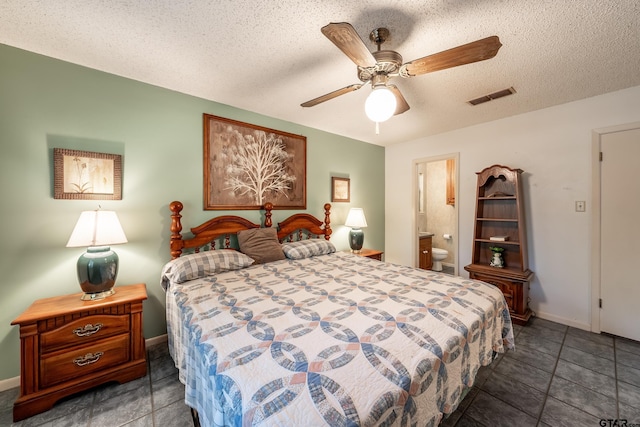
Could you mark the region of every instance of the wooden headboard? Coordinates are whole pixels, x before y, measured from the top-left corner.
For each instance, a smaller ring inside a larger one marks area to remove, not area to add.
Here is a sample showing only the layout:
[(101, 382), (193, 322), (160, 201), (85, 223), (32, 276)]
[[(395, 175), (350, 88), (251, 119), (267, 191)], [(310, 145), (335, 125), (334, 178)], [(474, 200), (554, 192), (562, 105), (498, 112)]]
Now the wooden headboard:
[(324, 236), (325, 240), (329, 240), (332, 232), (330, 225), (330, 211), (331, 205), (327, 202), (324, 206), (324, 222), (311, 215), (304, 213), (295, 214), (278, 223), (278, 238), (281, 242), (286, 241), (302, 240), (309, 235)]
[[(262, 227), (260, 225), (239, 216), (231, 215), (225, 215), (213, 218), (189, 230), (194, 236), (186, 239), (182, 234), (181, 213), (184, 207), (180, 201), (172, 201), (169, 206), (171, 212), (170, 241), (170, 249), (172, 259), (180, 257), (184, 250), (193, 250), (193, 252), (216, 249), (216, 242), (220, 242), (218, 249), (234, 249), (230, 238), (239, 231)], [(278, 238), (281, 242), (299, 240), (316, 236), (323, 236), (328, 241), (332, 232), (330, 225), (330, 203), (325, 203), (324, 208), (324, 222), (309, 214), (303, 213), (295, 214), (278, 223)], [(273, 203), (267, 202), (264, 207), (265, 214), (264, 227), (270, 228), (273, 224), (272, 219)]]

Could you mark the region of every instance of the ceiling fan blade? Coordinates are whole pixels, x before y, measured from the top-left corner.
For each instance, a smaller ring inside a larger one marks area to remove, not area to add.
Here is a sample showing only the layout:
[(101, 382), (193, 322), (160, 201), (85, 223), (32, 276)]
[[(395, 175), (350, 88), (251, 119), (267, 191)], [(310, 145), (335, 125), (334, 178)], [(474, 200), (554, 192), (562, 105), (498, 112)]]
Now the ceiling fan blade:
[(321, 28), (322, 33), (331, 41), (346, 55), (357, 65), (361, 67), (372, 67), (376, 65), (376, 60), (366, 46), (353, 27), (348, 23), (331, 23)]
[(344, 94), (360, 89), (365, 83), (360, 84), (353, 84), (326, 94), (301, 104), (302, 107), (311, 107), (332, 99)]
[(502, 45), (499, 40), (498, 36), (493, 36), (479, 40), (409, 62), (402, 66), (406, 72), (406, 76), (415, 76), (427, 73), (446, 69), (475, 62), (486, 60), (494, 57)]
[(386, 85), (392, 92), (395, 95), (397, 104), (396, 109), (393, 115), (398, 115), (403, 113), (411, 109), (406, 100), (398, 88), (394, 85)]

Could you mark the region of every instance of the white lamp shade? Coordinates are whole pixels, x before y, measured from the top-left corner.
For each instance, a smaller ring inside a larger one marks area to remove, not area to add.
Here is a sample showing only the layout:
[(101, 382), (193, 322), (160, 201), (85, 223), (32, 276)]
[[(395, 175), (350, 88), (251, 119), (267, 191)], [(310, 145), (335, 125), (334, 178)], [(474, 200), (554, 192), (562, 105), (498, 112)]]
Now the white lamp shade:
[(396, 98), (392, 91), (385, 86), (381, 86), (373, 89), (367, 98), (365, 104), (365, 113), (369, 119), (375, 122), (384, 122), (393, 116), (395, 112), (397, 104)]
[(127, 243), (127, 239), (117, 216), (116, 212), (112, 211), (94, 210), (96, 211), (83, 211), (80, 216), (70, 237), (66, 247), (79, 247), (106, 246), (118, 244)]
[(361, 208), (351, 208), (346, 219), (345, 226), (359, 228), (367, 227), (367, 224), (363, 209)]

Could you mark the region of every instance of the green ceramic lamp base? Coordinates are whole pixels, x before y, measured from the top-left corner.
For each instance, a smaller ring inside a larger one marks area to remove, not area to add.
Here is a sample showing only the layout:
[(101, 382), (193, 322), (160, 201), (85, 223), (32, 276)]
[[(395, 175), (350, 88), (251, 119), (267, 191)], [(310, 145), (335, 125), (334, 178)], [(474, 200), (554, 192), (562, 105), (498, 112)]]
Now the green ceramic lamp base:
[(349, 234), (349, 242), (352, 252), (356, 253), (360, 253), (363, 246), (364, 238), (364, 232), (359, 228), (352, 228)]
[(77, 271), (79, 283), (82, 290), (85, 294), (80, 298), (83, 300), (96, 300), (105, 298), (115, 293), (112, 288), (114, 287), (118, 271), (118, 255), (107, 246), (87, 247), (87, 252), (80, 256), (77, 265)]

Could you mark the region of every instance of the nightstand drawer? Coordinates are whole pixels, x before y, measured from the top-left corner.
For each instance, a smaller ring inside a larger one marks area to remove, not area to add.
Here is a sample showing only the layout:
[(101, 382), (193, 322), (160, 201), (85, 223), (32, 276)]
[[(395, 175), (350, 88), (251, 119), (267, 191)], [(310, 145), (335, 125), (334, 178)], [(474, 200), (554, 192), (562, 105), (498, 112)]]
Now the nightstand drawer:
[(503, 281), (492, 278), (483, 277), (478, 280), (482, 280), (499, 288), (503, 294), (508, 307), (510, 311), (514, 311), (514, 296), (517, 290), (517, 286), (507, 281)]
[(54, 329), (44, 332), (40, 336), (40, 348), (42, 353), (48, 353), (67, 346), (74, 345), (81, 345), (112, 336), (129, 332), (129, 321), (130, 317), (127, 313), (126, 315), (99, 315), (89, 316), (74, 320)]
[(130, 356), (130, 334), (126, 334), (106, 339), (91, 344), (44, 357), (40, 360), (40, 370), (41, 374), (40, 383), (42, 387), (49, 387), (55, 384), (67, 381), (74, 378), (79, 378), (103, 369), (127, 362)]
[[(518, 324), (525, 325), (531, 315), (528, 306), (528, 297), (529, 277), (524, 280), (511, 279), (505, 276), (499, 278), (495, 274), (500, 273), (505, 274), (504, 270), (486, 266), (485, 270), (490, 269), (489, 273), (480, 272), (480, 273), (473, 271), (473, 269), (468, 269), (470, 278), (476, 280), (480, 280), (498, 287), (502, 292), (510, 312), (512, 319), (516, 319)], [(525, 313), (525, 316), (521, 316), (522, 320), (518, 319), (519, 313)], [(499, 270), (494, 274), (492, 270)]]

